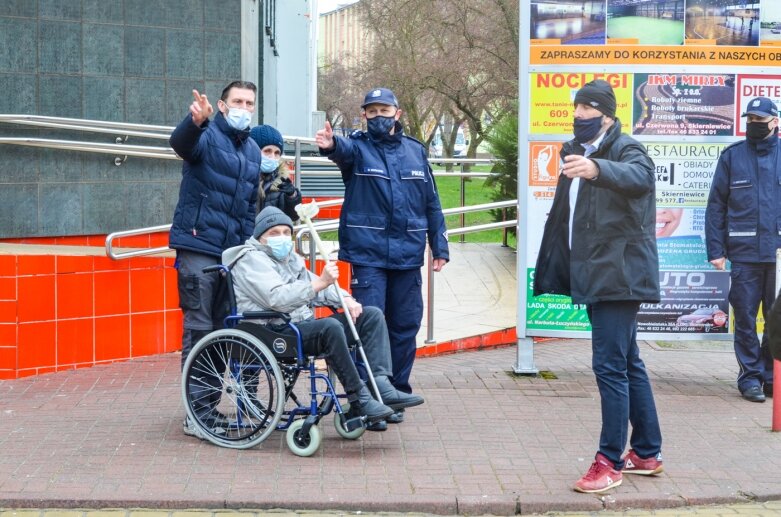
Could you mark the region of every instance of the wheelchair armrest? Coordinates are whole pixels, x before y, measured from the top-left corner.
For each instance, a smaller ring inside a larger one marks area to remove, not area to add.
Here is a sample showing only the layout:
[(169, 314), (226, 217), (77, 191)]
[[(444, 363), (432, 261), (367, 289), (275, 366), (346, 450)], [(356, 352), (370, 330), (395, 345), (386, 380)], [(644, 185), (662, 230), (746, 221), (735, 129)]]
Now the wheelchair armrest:
[(245, 312), (241, 315), (243, 319), (282, 319), (285, 323), (289, 323), (292, 320), (288, 314), (268, 310), (270, 311), (249, 311)]

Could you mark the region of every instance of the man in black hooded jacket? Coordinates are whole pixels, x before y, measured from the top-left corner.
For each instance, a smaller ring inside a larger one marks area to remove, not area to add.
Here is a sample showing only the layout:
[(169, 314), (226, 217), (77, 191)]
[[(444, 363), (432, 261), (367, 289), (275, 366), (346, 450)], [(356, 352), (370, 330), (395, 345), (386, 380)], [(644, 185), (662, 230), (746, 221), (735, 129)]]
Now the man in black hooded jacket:
[[(564, 144), (561, 154), (561, 171), (552, 207), (546, 223), (535, 272), (534, 295), (549, 293), (569, 295), (575, 304), (585, 304), (592, 327), (592, 364), (601, 398), (602, 426), (599, 448), (591, 468), (575, 485), (575, 491), (594, 493), (602, 492), (622, 483), (622, 472), (649, 475), (663, 471), (660, 449), (662, 438), (650, 382), (638, 349), (636, 316), (641, 302), (657, 303), (660, 299), (657, 251), (655, 237), (655, 168), (643, 145), (621, 132), (621, 124), (615, 116), (616, 100), (611, 86), (606, 81), (596, 80), (583, 86), (574, 97), (574, 139)], [(631, 449), (624, 455), (630, 421), (632, 425)]]

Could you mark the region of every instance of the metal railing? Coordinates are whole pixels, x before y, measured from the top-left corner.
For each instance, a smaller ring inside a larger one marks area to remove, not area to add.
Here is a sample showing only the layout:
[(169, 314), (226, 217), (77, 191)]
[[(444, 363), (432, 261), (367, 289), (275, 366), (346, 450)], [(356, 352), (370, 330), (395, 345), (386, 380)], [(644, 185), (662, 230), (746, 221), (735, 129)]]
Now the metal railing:
[[(126, 144), (130, 136), (168, 141), (174, 126), (153, 125), (34, 115), (0, 114), (0, 123), (4, 123), (36, 127), (118, 135), (113, 143), (108, 143), (26, 137), (0, 137), (0, 144), (27, 146), (115, 155), (114, 165), (121, 166), (128, 156), (174, 160), (181, 159), (171, 147)], [(469, 206), (465, 206), (465, 184), (468, 178), (483, 178), (493, 175), (487, 172), (468, 172), (469, 166), (494, 163), (489, 159), (449, 158), (432, 158), (434, 164), (459, 165), (460, 172), (434, 171), (435, 176), (460, 178), (460, 207), (443, 210), (444, 215), (459, 215), (460, 227), (448, 231), (449, 235), (458, 235), (460, 242), (464, 242), (464, 234), (503, 228), (503, 245), (507, 246), (507, 230), (517, 225), (517, 220), (504, 221), (466, 227), (465, 222), (465, 213), (497, 209), (505, 210), (518, 205), (516, 200)], [(106, 255), (115, 260), (168, 253), (169, 246), (119, 251), (114, 248), (115, 239), (170, 231), (171, 224), (109, 233), (105, 238)], [(303, 137), (283, 137), (286, 142), (293, 144), (294, 156), (284, 155), (283, 159), (294, 161), (295, 185), (300, 188), (302, 163), (332, 165), (328, 158), (316, 156), (301, 156), (301, 144), (315, 145), (315, 139)], [(434, 302), (432, 262), (429, 257), (427, 264), (429, 282), (428, 303), (428, 330), (427, 343), (433, 342), (433, 316)], [(296, 245), (299, 252), (303, 254), (303, 238), (310, 230), (302, 224), (293, 228), (296, 233)], [(337, 231), (339, 220), (322, 220), (315, 223), (317, 231)], [(307, 176), (340, 176), (341, 172), (332, 170), (326, 171), (306, 170)], [(343, 198), (317, 202), (319, 207), (337, 206), (342, 204)], [(315, 246), (309, 246), (310, 264), (314, 267), (316, 256)]]
[[(434, 309), (435, 301), (434, 290), (433, 261), (429, 250), (426, 262), (428, 284), (427, 301), (427, 335), (425, 343), (429, 344), (435, 343), (433, 331), (434, 323)], [(448, 230), (448, 235), (462, 235), (501, 228), (506, 229), (516, 227), (519, 222), (515, 219), (511, 220), (463, 227)], [(517, 200), (505, 200), (507, 201), (496, 202), (466, 207), (458, 207), (443, 210), (444, 216), (462, 213), (483, 211), (497, 209), (504, 209), (517, 206)], [(295, 232), (296, 247), (301, 253), (303, 248), (303, 238), (311, 233), (308, 227), (303, 226)], [(338, 221), (322, 223), (316, 226), (316, 231), (338, 231)], [(309, 246), (308, 252), (310, 264), (310, 269), (314, 270), (316, 259), (316, 250), (314, 246)]]

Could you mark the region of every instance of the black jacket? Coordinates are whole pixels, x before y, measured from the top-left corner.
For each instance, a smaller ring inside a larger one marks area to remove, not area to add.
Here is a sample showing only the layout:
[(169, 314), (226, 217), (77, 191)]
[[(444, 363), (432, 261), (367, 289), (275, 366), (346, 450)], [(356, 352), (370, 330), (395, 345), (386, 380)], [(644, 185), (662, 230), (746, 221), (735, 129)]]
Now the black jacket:
[(781, 297), (777, 297), (775, 302), (772, 307), (765, 324), (765, 331), (768, 337), (768, 344), (772, 357), (776, 360), (781, 361)]
[[(635, 301), (656, 303), (660, 301), (658, 263), (655, 235), (655, 168), (643, 145), (621, 131), (620, 122), (616, 119), (615, 123), (607, 132), (598, 150), (589, 157), (599, 167), (599, 176), (594, 180), (581, 180), (579, 189), (573, 226), (572, 251), (568, 246), (569, 227), (569, 191), (572, 180), (560, 174), (551, 210), (546, 222), (534, 278), (534, 296), (546, 293), (570, 295), (575, 303), (587, 304), (604, 301)], [(570, 154), (584, 155), (584, 148), (573, 139), (563, 145), (561, 159)]]

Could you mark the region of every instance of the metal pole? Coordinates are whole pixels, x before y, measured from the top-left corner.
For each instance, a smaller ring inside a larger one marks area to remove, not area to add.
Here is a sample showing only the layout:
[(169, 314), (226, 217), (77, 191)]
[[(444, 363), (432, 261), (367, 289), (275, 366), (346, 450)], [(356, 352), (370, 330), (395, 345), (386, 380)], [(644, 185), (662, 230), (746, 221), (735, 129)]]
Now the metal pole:
[[(773, 376), (774, 374), (773, 392), (772, 425), (770, 429), (774, 432), (781, 432), (781, 400), (778, 399), (781, 397), (781, 387), (779, 387), (779, 379), (781, 379), (781, 361), (773, 360)], [(776, 254), (776, 270), (775, 283), (776, 303), (779, 302), (778, 297), (781, 286), (781, 249), (777, 249)], [(767, 332), (767, 320), (765, 323), (765, 332)], [(766, 310), (767, 314), (771, 311)]]
[(427, 256), (427, 272), (428, 290), (427, 297), (428, 295), (427, 312), (427, 336), (425, 342), (427, 344), (432, 344), (436, 342), (433, 337), (434, 333), (433, 329), (434, 325), (434, 285), (433, 262), (433, 258), (431, 250), (429, 248)]
[[(506, 227), (502, 229), (503, 236), (502, 243), (502, 247), (508, 247), (508, 228)], [(506, 208), (502, 208), (502, 222), (506, 222), (506, 212), (507, 212)]]
[(517, 218), (516, 234), (517, 238), (516, 275), (518, 288), (517, 319), (516, 331), (517, 337), (517, 359), (513, 369), (515, 374), (535, 375), (540, 371), (535, 367), (532, 337), (526, 337), (527, 297), (528, 272), (527, 265), (528, 232), (521, 227), (520, 220), (521, 214), (527, 214), (528, 203), (527, 196), (529, 188), (528, 173), (524, 164), (528, 164), (529, 151), (530, 93), (531, 74), (529, 72), (530, 50), (530, 35), (531, 11), (529, 2), (520, 2), (519, 35), (520, 42), (519, 65), (519, 97), (518, 172)]
[[(461, 162), (460, 167), (460, 206), (463, 207), (465, 206), (465, 183), (464, 168), (464, 164), (465, 163)], [(462, 212), (459, 217), (460, 223), (460, 227), (463, 228), (465, 227), (465, 214)], [(459, 242), (464, 244), (465, 240), (465, 235), (462, 233), (459, 237)]]
[(296, 188), (300, 189), (301, 183), (301, 179), (300, 175), (301, 169), (301, 144), (300, 139), (296, 138), (294, 142), (294, 149), (295, 153), (294, 164), (294, 174), (295, 172), (294, 184)]

